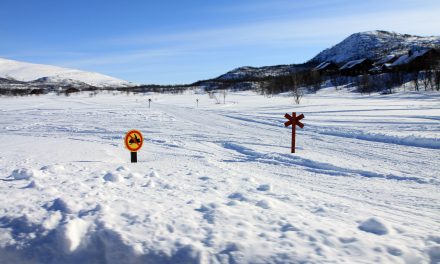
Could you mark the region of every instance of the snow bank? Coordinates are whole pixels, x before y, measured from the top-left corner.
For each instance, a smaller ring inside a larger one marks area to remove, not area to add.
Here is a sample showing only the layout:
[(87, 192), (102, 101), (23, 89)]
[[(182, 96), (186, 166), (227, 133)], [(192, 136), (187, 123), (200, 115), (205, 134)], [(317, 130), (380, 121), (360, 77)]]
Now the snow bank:
[(15, 169), (10, 175), (10, 177), (16, 180), (27, 180), (41, 177), (42, 175), (39, 171), (32, 169), (23, 168), (19, 169)]

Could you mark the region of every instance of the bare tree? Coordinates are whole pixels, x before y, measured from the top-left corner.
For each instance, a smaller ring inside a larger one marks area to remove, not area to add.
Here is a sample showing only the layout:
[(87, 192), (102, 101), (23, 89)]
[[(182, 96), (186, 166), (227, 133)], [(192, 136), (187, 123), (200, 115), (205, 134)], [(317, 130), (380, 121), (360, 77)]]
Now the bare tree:
[(435, 77), (434, 76), (435, 87), (437, 91), (440, 91), (440, 72), (438, 69), (437, 71), (435, 71), (434, 75)]
[(227, 91), (225, 88), (223, 91), (222, 89), (223, 100), (223, 104), (225, 104), (226, 100), (225, 102), (226, 99)]
[(368, 74), (364, 74), (357, 78), (357, 82), (358, 88), (361, 93), (366, 93), (371, 94), (372, 90), (372, 83), (369, 75)]
[(334, 86), (337, 91), (338, 89), (338, 88), (340, 85), (339, 78), (340, 76), (336, 74), (334, 74), (329, 77), (330, 78), (330, 82), (332, 86)]
[(291, 75), (291, 84), (290, 82), (291, 89), (291, 93), (293, 97), (296, 104), (300, 104), (300, 101), (303, 95), (303, 90), (299, 87), (301, 87), (301, 79), (299, 75), (295, 73)]
[(422, 82), (424, 86), (425, 91), (427, 91), (430, 86), (433, 87), (432, 82), (432, 74), (431, 70), (427, 70), (423, 72), (423, 75)]
[(311, 71), (311, 85), (313, 89), (314, 92), (316, 92), (321, 88), (322, 80), (321, 74), (317, 71), (313, 70), (315, 71)]
[(297, 87), (296, 88), (292, 90), (292, 95), (294, 98), (294, 100), (296, 104), (300, 104), (300, 101), (303, 96), (303, 90), (301, 88)]
[(411, 76), (411, 82), (412, 82), (414, 86), (414, 90), (417, 91), (419, 91), (419, 71), (414, 71), (413, 73), (412, 71), (410, 78)]
[(209, 91), (208, 94), (210, 99), (214, 99), (216, 104), (220, 104), (220, 100), (217, 95), (217, 94), (212, 91)]

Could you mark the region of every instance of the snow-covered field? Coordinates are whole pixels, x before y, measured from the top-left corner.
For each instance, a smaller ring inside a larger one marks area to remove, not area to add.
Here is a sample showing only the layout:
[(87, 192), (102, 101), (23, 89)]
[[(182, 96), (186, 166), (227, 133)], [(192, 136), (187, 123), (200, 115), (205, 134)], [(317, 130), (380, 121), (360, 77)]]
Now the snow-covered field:
[[(381, 95), (365, 96), (327, 89), (305, 97), (299, 106), (293, 104), (293, 99), (281, 96), (268, 98), (250, 93), (231, 93), (227, 95), (227, 105), (216, 104), (205, 94), (163, 95), (117, 95), (103, 94), (92, 97), (84, 94), (61, 97), (50, 95), (38, 97), (0, 98), (0, 263), (342, 263), (440, 263), (440, 97), (439, 93), (427, 94), (405, 93), (386, 96)], [(123, 135), (130, 129), (142, 130), (145, 140), (136, 164), (131, 164), (129, 152), (123, 146)], [(305, 129), (297, 129), (297, 154), (290, 154), (290, 128), (283, 128), (284, 114), (293, 112), (304, 113)], [(154, 100), (148, 109), (148, 97)]]

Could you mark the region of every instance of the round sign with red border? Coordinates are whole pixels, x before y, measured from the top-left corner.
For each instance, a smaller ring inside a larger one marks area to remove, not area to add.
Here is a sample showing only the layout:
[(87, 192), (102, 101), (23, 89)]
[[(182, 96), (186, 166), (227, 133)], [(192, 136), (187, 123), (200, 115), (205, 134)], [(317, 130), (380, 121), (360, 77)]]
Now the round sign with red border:
[(124, 140), (125, 146), (126, 148), (132, 152), (137, 152), (142, 147), (143, 143), (143, 137), (141, 132), (137, 130), (130, 130), (126, 135)]

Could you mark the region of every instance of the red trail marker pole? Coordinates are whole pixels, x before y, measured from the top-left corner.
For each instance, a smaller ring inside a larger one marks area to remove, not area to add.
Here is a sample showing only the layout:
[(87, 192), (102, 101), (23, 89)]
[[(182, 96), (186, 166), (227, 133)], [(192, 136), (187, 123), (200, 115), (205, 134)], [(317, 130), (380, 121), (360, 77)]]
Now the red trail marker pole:
[[(295, 153), (295, 148), (296, 142), (295, 138), (296, 132), (296, 123), (294, 124), (292, 124), (292, 140), (291, 149), (291, 153)], [(296, 119), (296, 112), (293, 112), (292, 115), (293, 119), (297, 120)]]
[(284, 116), (285, 118), (289, 120), (284, 123), (285, 127), (292, 125), (292, 136), (291, 153), (295, 153), (295, 142), (296, 126), (298, 126), (301, 128), (305, 127), (304, 126), (304, 124), (299, 121), (305, 117), (303, 116), (305, 115), (301, 114), (298, 116), (296, 116), (296, 112), (292, 112), (292, 116), (286, 113)]

